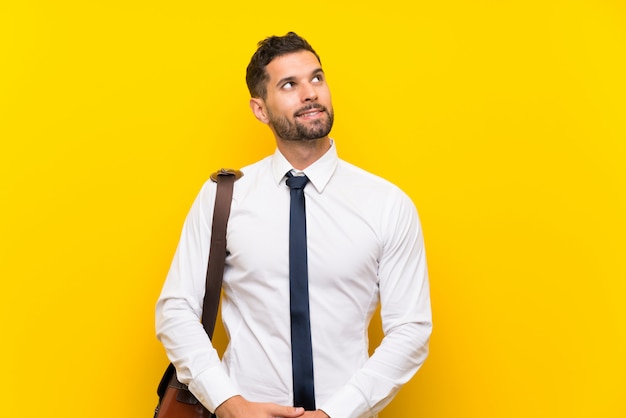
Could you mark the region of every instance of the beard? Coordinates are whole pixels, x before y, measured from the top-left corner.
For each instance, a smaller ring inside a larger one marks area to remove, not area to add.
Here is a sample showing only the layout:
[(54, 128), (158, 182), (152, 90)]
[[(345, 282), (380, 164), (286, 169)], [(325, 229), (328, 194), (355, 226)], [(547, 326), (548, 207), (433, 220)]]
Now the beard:
[[(313, 140), (325, 137), (330, 133), (334, 120), (334, 112), (321, 105), (311, 105), (297, 111), (294, 115), (293, 121), (284, 116), (278, 116), (274, 115), (268, 110), (269, 124), (273, 129), (276, 135), (282, 139), (288, 141), (300, 141)], [(305, 125), (299, 121), (297, 115), (315, 109), (325, 112), (327, 117), (312, 121)]]

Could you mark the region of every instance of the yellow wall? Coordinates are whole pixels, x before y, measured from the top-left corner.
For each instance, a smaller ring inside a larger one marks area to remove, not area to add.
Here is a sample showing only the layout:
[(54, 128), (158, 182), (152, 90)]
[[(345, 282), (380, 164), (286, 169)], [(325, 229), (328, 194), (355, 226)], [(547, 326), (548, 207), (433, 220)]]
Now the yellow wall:
[(243, 166), (273, 151), (272, 136), (249, 112), (243, 75), (257, 39), (294, 30), (309, 39), (320, 53), (331, 84), (337, 116), (333, 134), (343, 157), (397, 183), (410, 194), (420, 211), (427, 240), (435, 324), (429, 361), (381, 417), (509, 417), (626, 417), (626, 255), (626, 6), (619, 0), (434, 1), (326, 4), (322, 2), (100, 1), (4, 1), (0, 7), (0, 304), (2, 371), (0, 393), (3, 417), (149, 417), (156, 400), (154, 389), (167, 360), (154, 336), (153, 309), (189, 206), (208, 173), (221, 166)]

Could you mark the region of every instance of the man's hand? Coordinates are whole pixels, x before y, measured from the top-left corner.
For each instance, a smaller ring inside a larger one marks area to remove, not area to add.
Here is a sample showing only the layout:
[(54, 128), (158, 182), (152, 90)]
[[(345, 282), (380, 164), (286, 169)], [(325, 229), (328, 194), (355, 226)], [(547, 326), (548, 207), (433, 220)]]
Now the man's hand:
[[(218, 418), (272, 418), (276, 417), (287, 418), (294, 418), (303, 416), (305, 412), (303, 408), (299, 407), (284, 406), (270, 403), (259, 403), (247, 401), (241, 396), (233, 396), (216, 408), (215, 413)], [(325, 413), (324, 415), (312, 415), (309, 417), (326, 417)], [(311, 413), (318, 412), (313, 410)]]
[(329, 418), (329, 417), (324, 411), (320, 410), (315, 410), (317, 411), (308, 411), (304, 413), (303, 418)]

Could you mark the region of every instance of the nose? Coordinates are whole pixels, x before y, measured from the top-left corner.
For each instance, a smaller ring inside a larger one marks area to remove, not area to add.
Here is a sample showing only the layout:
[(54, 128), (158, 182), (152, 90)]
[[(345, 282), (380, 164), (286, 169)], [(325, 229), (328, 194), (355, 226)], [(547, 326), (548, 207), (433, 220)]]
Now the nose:
[(315, 86), (314, 86), (310, 83), (303, 83), (302, 86), (302, 101), (304, 102), (315, 101), (317, 98), (317, 92)]

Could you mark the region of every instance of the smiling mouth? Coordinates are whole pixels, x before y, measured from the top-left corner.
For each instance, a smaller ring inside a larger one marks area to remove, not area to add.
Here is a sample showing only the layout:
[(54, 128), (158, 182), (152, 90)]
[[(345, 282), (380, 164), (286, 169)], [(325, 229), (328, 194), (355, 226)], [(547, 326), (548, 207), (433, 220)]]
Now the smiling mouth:
[(313, 117), (322, 112), (319, 111), (313, 111), (309, 112), (298, 115), (298, 117), (307, 118)]
[(300, 111), (295, 114), (296, 117), (301, 118), (311, 118), (316, 116), (326, 110), (322, 107), (316, 107), (312, 108), (306, 109)]

